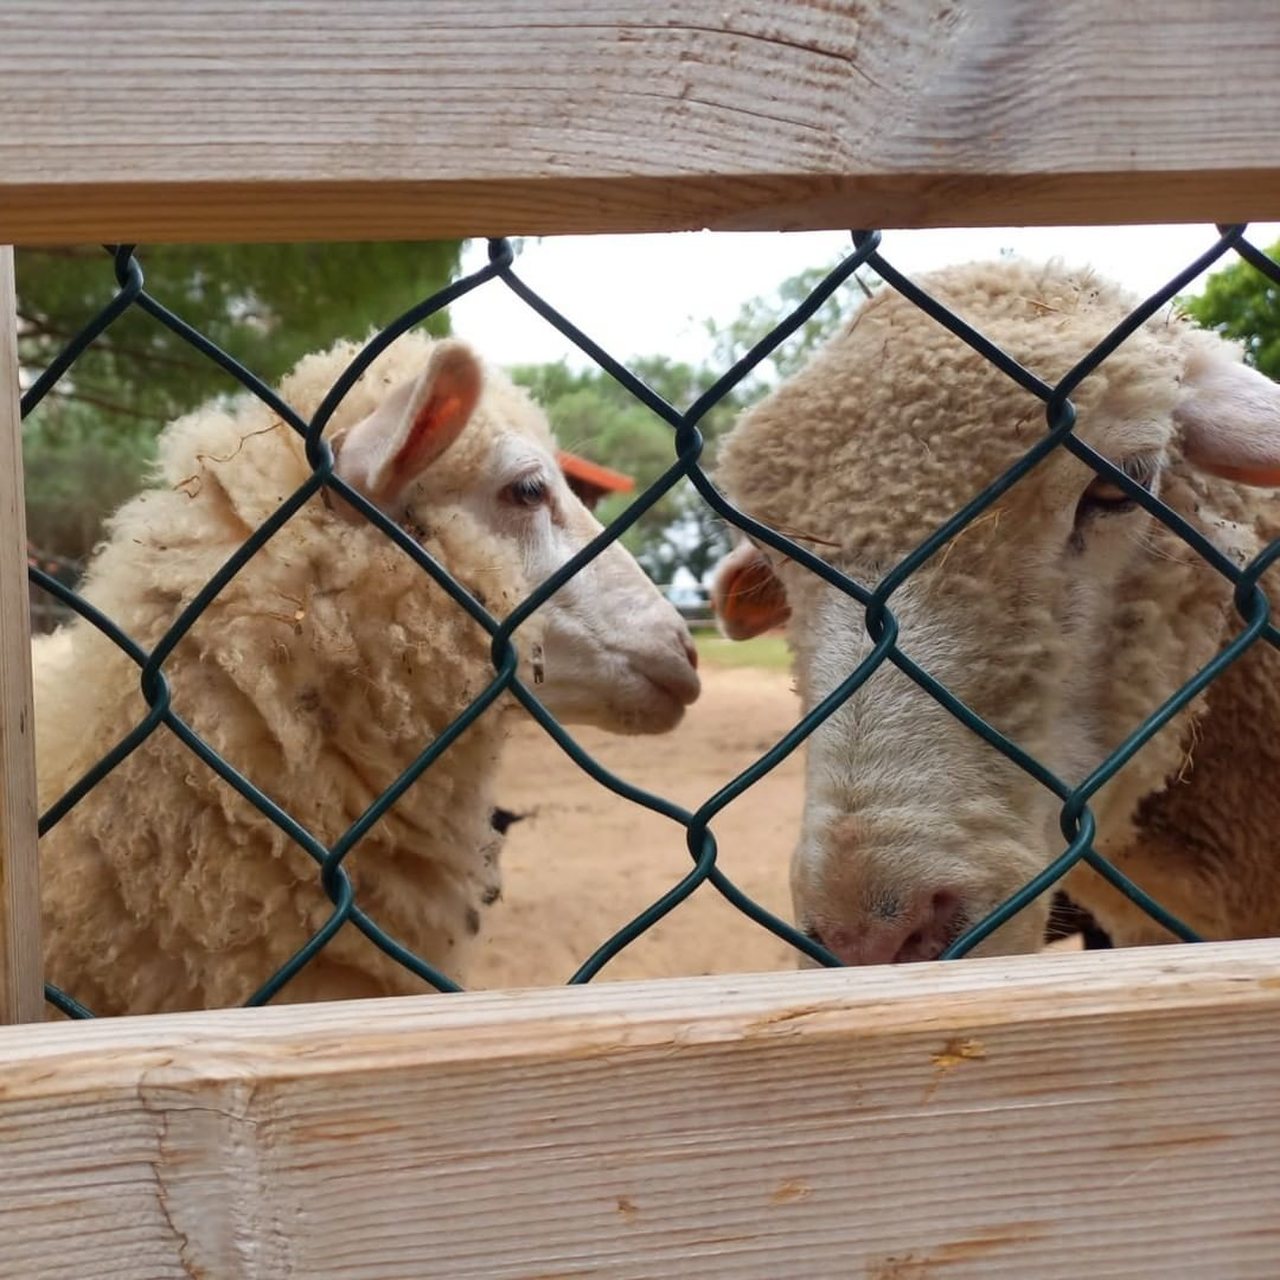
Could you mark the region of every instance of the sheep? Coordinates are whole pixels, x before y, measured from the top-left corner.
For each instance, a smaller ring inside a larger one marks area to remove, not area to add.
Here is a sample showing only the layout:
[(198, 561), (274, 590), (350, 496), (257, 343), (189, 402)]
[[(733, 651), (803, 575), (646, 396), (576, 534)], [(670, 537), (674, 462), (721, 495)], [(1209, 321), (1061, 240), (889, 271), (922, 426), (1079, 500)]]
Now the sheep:
[[(178, 715), (327, 847), (493, 679), (489, 636), (402, 551), (344, 501), (329, 492), (310, 498), (218, 595), (164, 664)], [(162, 726), (52, 827), (41, 843), (47, 978), (101, 1014), (226, 1007), (246, 1000), (332, 913), (315, 862)], [(346, 396), (330, 424), (336, 473), (385, 511), (496, 616), (502, 616), (602, 528), (564, 483), (544, 414), (499, 372), (485, 371), (467, 344), (408, 333), (382, 354)], [(87, 570), (81, 594), (148, 650), (233, 551), (310, 475), (301, 438), (263, 403), (248, 397), (228, 409), (212, 404), (170, 424), (160, 436), (157, 482), (114, 514)], [(503, 694), (358, 842), (346, 862), (360, 907), (403, 944), (455, 978), (485, 906), (500, 895), (493, 781), (511, 697)], [(699, 691), (695, 651), (683, 620), (617, 543), (552, 596), (516, 633), (522, 679), (559, 719), (632, 734), (672, 729)], [(40, 804), (55, 801), (146, 714), (135, 664), (80, 619), (33, 645)], [(289, 1001), (397, 994), (428, 989), (348, 923), (277, 997)], [(359, 349), (346, 342), (302, 360), (281, 386), (282, 398), (308, 416)]]
[[(1079, 784), (1140, 723), (1244, 629), (1229, 582), (1113, 481), (1058, 448), (891, 594), (901, 650), (992, 725), (1070, 784)], [(738, 421), (722, 445), (717, 482), (740, 509), (776, 530), (792, 532), (832, 565), (871, 585), (1034, 444), (1046, 429), (1043, 405), (900, 294), (884, 289), (806, 367)], [(790, 870), (796, 925), (847, 965), (931, 959), (1064, 851), (1059, 800), (970, 731), (901, 672), (887, 663), (809, 740), (804, 819)], [(1185, 708), (1091, 799), (1098, 850), (1205, 939), (1280, 935), (1280, 872), (1273, 848), (1279, 813), (1270, 784), (1280, 764), (1280, 656), (1264, 640)], [(1078, 436), (1167, 504), (1238, 566), (1280, 533), (1272, 487), (1280, 484), (1280, 388), (1242, 362), (1239, 350), (1169, 309), (1148, 321), (1074, 391)], [(923, 287), (1042, 378), (1055, 382), (1136, 305), (1136, 300), (1089, 271), (1012, 261), (951, 267), (920, 279)], [(862, 607), (777, 551), (744, 540), (718, 566), (713, 599), (725, 633), (739, 639), (785, 623), (805, 710), (834, 688), (870, 650)], [(1172, 942), (1173, 935), (1082, 863), (1061, 884), (1119, 946)], [(1039, 950), (1050, 910), (1048, 892), (976, 946), (973, 955)]]

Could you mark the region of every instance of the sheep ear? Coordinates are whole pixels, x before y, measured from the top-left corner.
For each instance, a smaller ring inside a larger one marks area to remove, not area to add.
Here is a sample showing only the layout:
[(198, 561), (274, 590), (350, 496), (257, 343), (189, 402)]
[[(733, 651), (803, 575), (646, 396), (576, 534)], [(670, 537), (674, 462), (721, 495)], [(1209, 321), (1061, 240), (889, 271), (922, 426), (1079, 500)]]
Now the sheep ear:
[(785, 623), (790, 615), (782, 585), (762, 553), (751, 543), (745, 541), (722, 559), (716, 572), (712, 588), (713, 605), (721, 631), (728, 639), (739, 640), (751, 638)]
[(419, 377), (396, 388), (368, 417), (353, 425), (337, 443), (336, 473), (375, 503), (388, 504), (455, 441), (471, 419), (481, 393), (482, 373), (478, 360), (465, 344), (445, 340), (434, 347), (426, 369)]
[(1180, 400), (1174, 410), (1174, 422), (1180, 427), (1183, 454), (1192, 465), (1211, 474), (1251, 486), (1280, 487), (1280, 386), (1252, 368), (1223, 359), (1201, 358), (1189, 367)]

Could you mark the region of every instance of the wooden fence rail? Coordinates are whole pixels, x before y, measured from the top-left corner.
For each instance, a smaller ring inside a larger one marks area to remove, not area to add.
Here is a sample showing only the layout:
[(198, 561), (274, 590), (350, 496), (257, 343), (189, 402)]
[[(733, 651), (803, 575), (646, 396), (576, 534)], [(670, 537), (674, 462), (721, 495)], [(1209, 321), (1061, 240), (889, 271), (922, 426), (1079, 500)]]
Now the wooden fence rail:
[(304, 0), (286, 5), (247, 0), (138, 0), (108, 6), (91, 0), (7, 0), (0, 20), (0, 242), (337, 239), (656, 230), (1102, 223), (1269, 218), (1280, 209), (1273, 122), (1280, 118), (1280, 21), (1273, 0), (1207, 5), (1200, 0), (886, 0), (840, 3), (596, 0), (588, 7), (565, 0)]
[(530, 1280), (534, 1277), (934, 1280), (1079, 1280), (1079, 1276), (1274, 1277), (1280, 1140), (1280, 949), (1267, 942), (862, 970), (705, 979), (170, 1016), (0, 1031), (0, 1272), (17, 1276), (263, 1277)]

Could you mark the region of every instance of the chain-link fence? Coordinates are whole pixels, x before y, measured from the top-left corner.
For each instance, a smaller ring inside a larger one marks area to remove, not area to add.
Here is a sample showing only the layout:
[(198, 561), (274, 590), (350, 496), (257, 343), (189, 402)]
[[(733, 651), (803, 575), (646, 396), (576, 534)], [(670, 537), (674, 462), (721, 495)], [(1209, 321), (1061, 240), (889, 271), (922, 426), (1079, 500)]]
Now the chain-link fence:
[[(880, 232), (854, 232), (852, 252), (771, 332), (684, 410), (669, 404), (524, 283), (513, 268), (513, 247), (505, 240), (490, 241), (488, 266), (440, 290), (386, 326), (351, 363), (308, 421), (255, 376), (145, 291), (143, 266), (132, 246), (108, 247), (116, 292), (21, 398), (23, 418), (32, 413), (85, 349), (127, 310), (141, 310), (219, 366), (303, 438), (311, 476), (276, 508), (182, 610), (158, 644), (148, 651), (36, 561), (29, 566), (32, 583), (104, 634), (136, 664), (148, 714), (41, 816), (42, 837), (151, 734), (170, 733), (311, 856), (332, 908), (324, 925), (275, 973), (265, 975), (247, 1004), (266, 1003), (326, 946), (340, 928), (354, 928), (434, 989), (458, 990), (456, 982), (408, 950), (361, 907), (344, 863), (367, 831), (501, 694), (511, 694), (582, 769), (604, 787), (683, 826), (692, 865), (686, 876), (585, 958), (569, 982), (586, 983), (622, 950), (693, 893), (708, 885), (744, 914), (820, 964), (838, 963), (821, 945), (755, 903), (719, 868), (712, 822), (722, 810), (794, 751), (884, 663), (891, 663), (968, 727), (1059, 799), (1063, 851), (1038, 875), (948, 946), (943, 958), (961, 957), (1082, 862), (1091, 867), (1176, 936), (1193, 942), (1197, 935), (1096, 852), (1090, 799), (1153, 735), (1253, 644), (1280, 642), (1258, 579), (1280, 553), (1275, 542), (1243, 568), (1236, 566), (1191, 525), (1074, 435), (1073, 392), (1120, 344), (1216, 260), (1233, 251), (1279, 283), (1280, 268), (1246, 240), (1244, 226), (1220, 227), (1217, 241), (1099, 342), (1055, 386), (1042, 381), (904, 276), (880, 253)], [(716, 512), (754, 539), (786, 555), (862, 605), (873, 648), (868, 657), (762, 756), (692, 812), (628, 783), (591, 758), (518, 677), (513, 635), (539, 606), (620, 536), (667, 492), (687, 479)], [(1078, 785), (1072, 787), (979, 717), (899, 648), (891, 596), (908, 578), (1053, 450), (1067, 450), (1122, 489), (1178, 535), (1233, 586), (1240, 631), (1201, 671), (1148, 717)], [(672, 428), (672, 465), (602, 532), (503, 618), (494, 617), (405, 531), (335, 473), (333, 452), (322, 436), (339, 403), (374, 359), (401, 334), (474, 289), (502, 283)], [(333, 843), (326, 845), (219, 755), (173, 708), (164, 663), (211, 602), (303, 505), (326, 489), (338, 493), (432, 578), (491, 637), (492, 680)], [(796, 542), (737, 511), (717, 490), (702, 466), (702, 418), (865, 264), (1043, 404), (1047, 430), (1025, 454), (871, 586), (854, 581)], [(47, 1000), (71, 1017), (93, 1016), (71, 993), (47, 986)]]

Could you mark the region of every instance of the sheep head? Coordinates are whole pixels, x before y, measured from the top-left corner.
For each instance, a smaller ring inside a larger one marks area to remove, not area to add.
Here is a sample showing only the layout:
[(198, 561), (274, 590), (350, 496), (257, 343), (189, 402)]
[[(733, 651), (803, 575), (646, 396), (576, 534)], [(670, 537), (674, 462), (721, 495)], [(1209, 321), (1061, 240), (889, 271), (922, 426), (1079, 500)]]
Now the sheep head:
[[(1062, 449), (1053, 451), (892, 593), (899, 651), (1068, 785), (1077, 785), (1241, 627), (1227, 581), (1114, 482)], [(1063, 851), (1059, 799), (967, 728), (898, 668), (887, 661), (812, 735), (807, 752), (806, 808), (791, 871), (796, 922), (848, 964), (931, 959)], [(1046, 429), (1044, 405), (900, 295), (886, 289), (800, 373), (744, 417), (723, 446), (718, 481), (744, 511), (776, 529), (811, 533), (825, 560), (869, 587), (1030, 448)], [(1238, 564), (1257, 549), (1261, 495), (1239, 485), (1280, 485), (1280, 388), (1241, 364), (1235, 348), (1164, 314), (1144, 325), (1075, 390), (1076, 435), (1161, 499)], [(922, 280), (922, 285), (1040, 377), (1057, 380), (1131, 310), (1136, 301), (1090, 274), (1004, 262), (951, 269)], [(871, 651), (863, 606), (773, 550), (744, 542), (721, 565), (713, 595), (726, 635), (741, 637), (786, 621), (803, 705), (810, 710)], [(1090, 800), (1102, 853), (1121, 851), (1131, 835), (1136, 807), (1184, 764), (1190, 721), (1204, 709), (1200, 699), (1175, 718)], [(984, 940), (978, 954), (1038, 950), (1048, 914), (1047, 894)]]
[[(486, 373), (465, 343), (446, 341), (434, 344), (422, 373), (393, 387), (370, 414), (335, 434), (336, 473), (410, 531), (430, 532), (441, 543), (446, 567), (475, 562), (478, 548), (499, 590), (485, 593), (491, 603), (513, 607), (601, 532), (601, 526), (568, 486), (556, 462), (551, 435), (541, 412), (500, 375)], [(616, 542), (562, 585), (517, 634), (523, 678), (559, 719), (629, 733), (663, 732), (674, 726), (699, 692), (695, 650), (683, 620), (624, 549)], [(363, 521), (346, 503), (334, 502), (341, 519)]]

